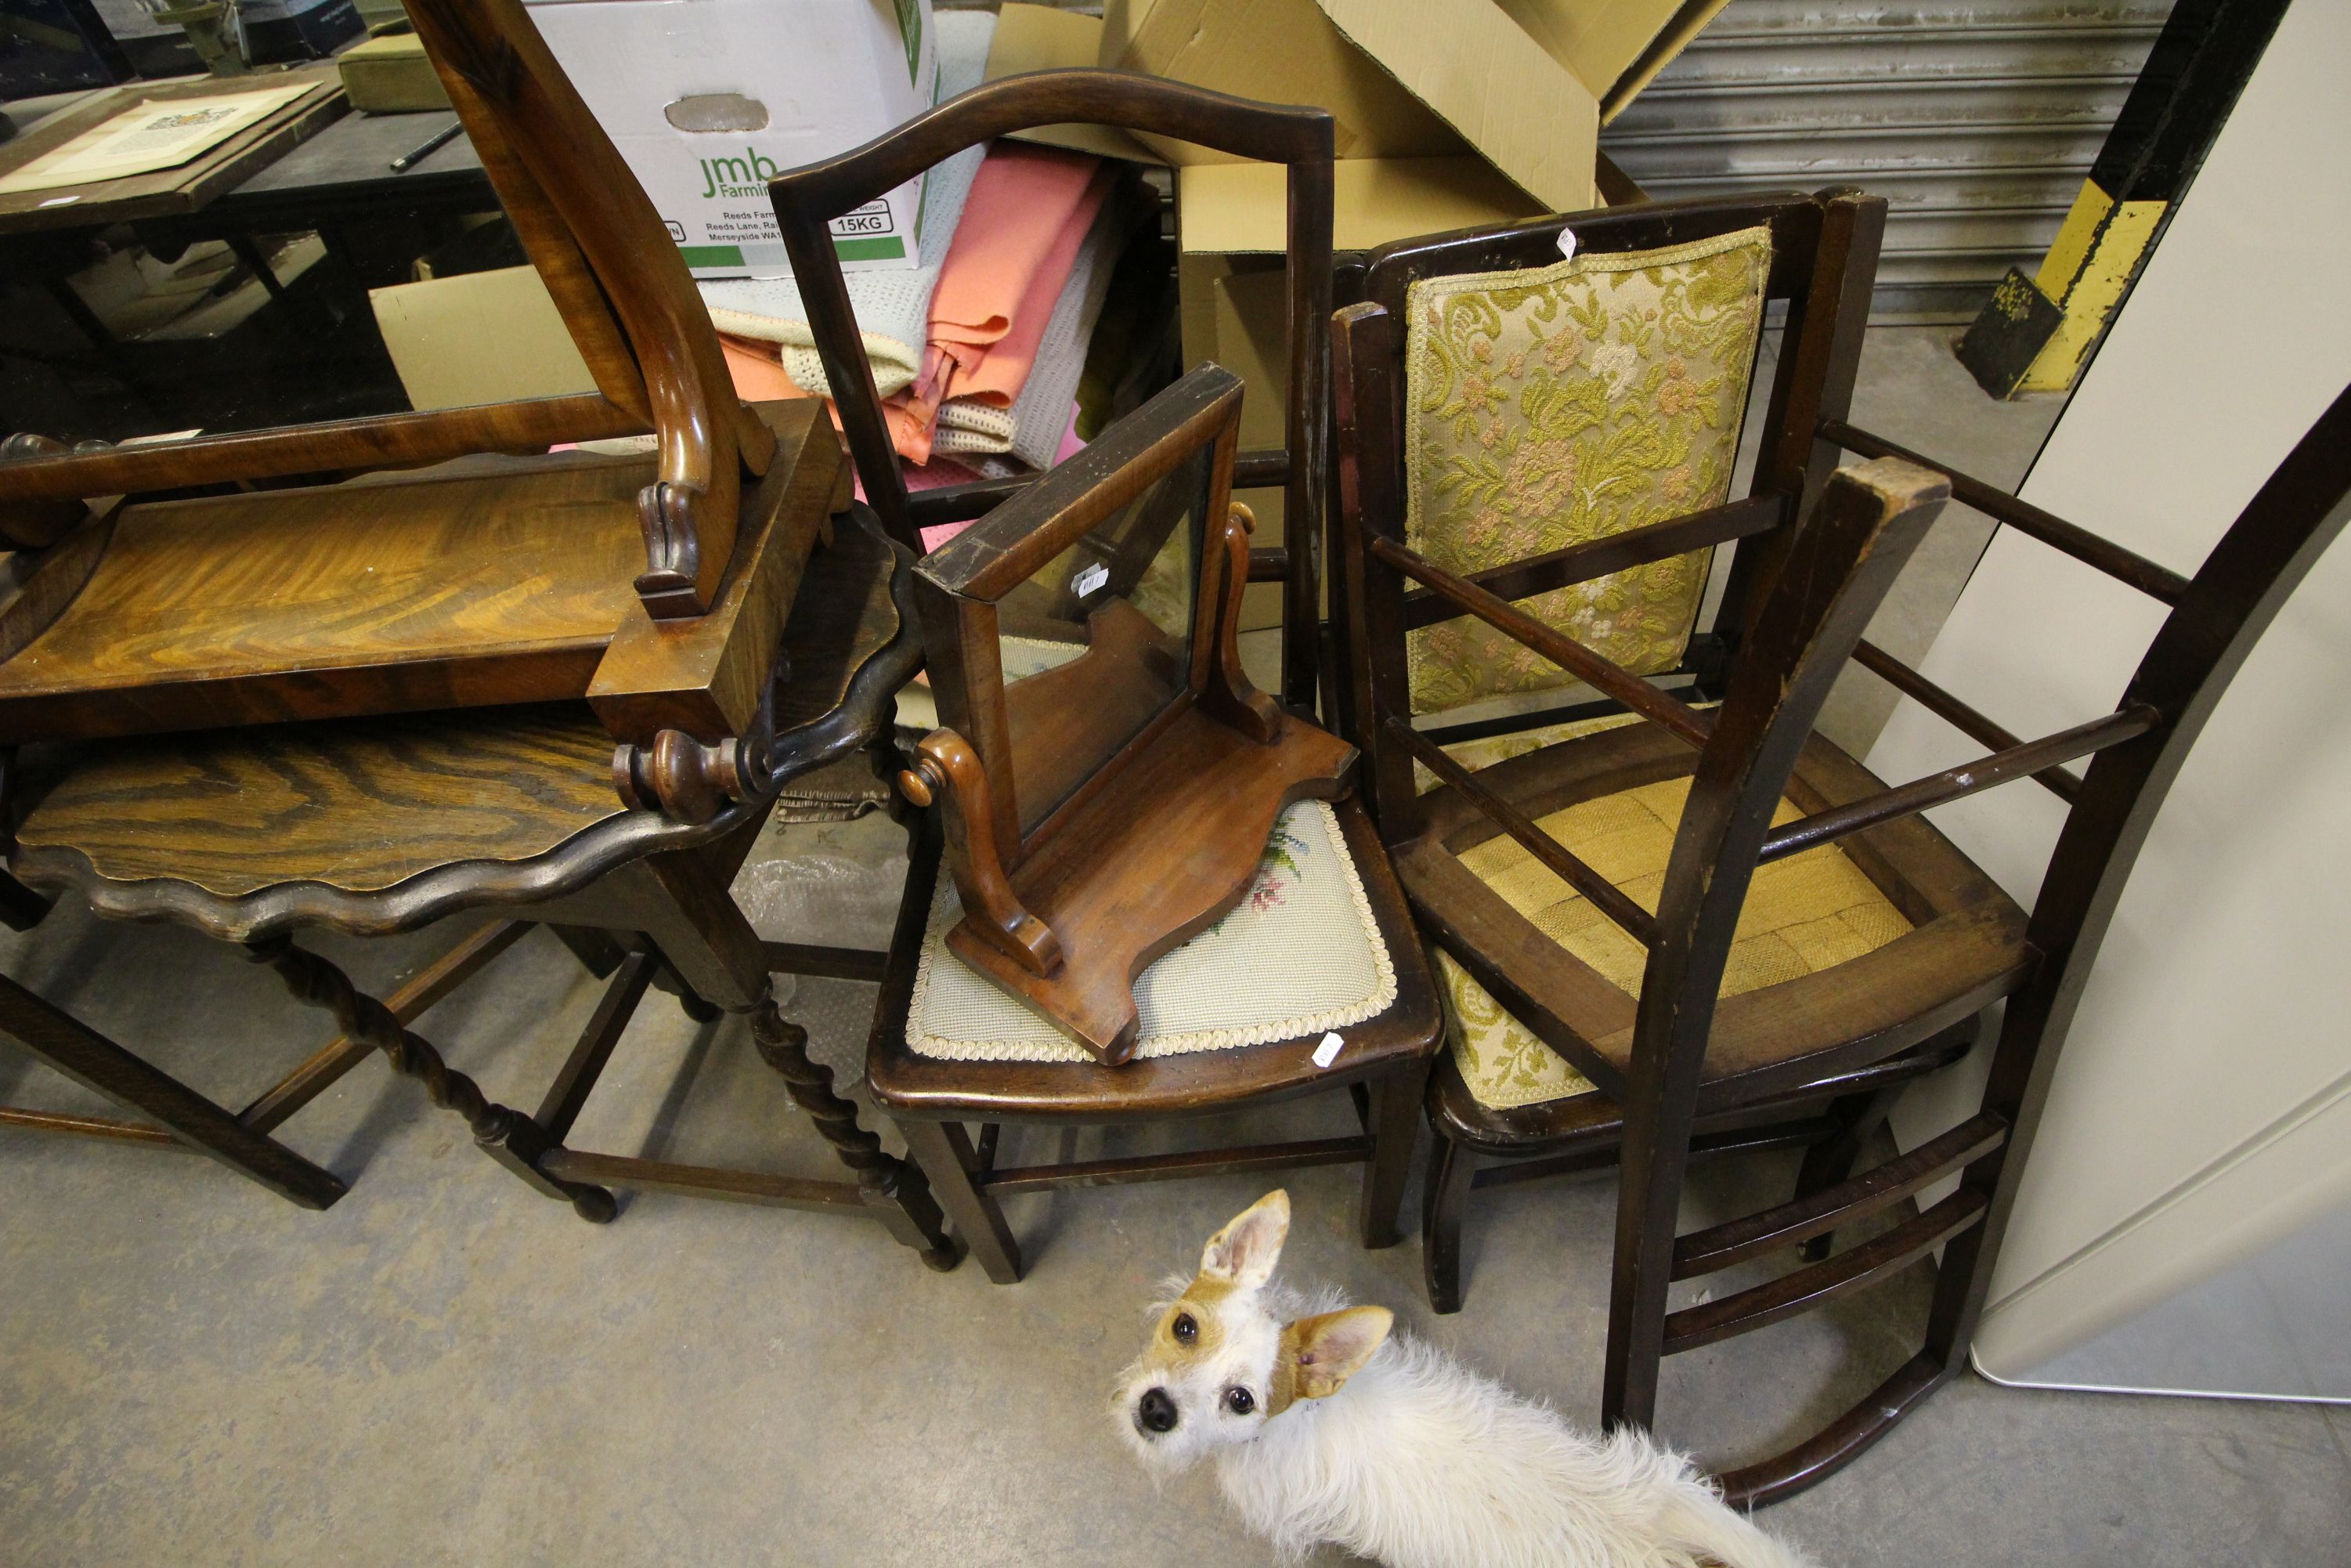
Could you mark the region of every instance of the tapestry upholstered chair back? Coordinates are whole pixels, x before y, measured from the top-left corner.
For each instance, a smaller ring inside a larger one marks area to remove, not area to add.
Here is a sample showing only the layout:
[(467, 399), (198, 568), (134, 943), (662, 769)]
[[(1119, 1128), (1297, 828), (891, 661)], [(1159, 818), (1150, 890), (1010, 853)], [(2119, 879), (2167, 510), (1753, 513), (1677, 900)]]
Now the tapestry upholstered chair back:
[[(1655, 249), (1578, 256), (1533, 268), (1423, 277), (1409, 286), (1404, 433), (1407, 545), (1431, 562), (1463, 576), (1666, 521), (1727, 500), (1761, 330), (1772, 249), (1771, 228), (1761, 225)], [(1637, 674), (1667, 673), (1682, 661), (1707, 586), (1714, 552), (1705, 548), (1525, 599), (1520, 608)], [(1407, 633), (1412, 711), (1420, 716), (1574, 684), (1567, 671), (1499, 632), (1466, 615)]]

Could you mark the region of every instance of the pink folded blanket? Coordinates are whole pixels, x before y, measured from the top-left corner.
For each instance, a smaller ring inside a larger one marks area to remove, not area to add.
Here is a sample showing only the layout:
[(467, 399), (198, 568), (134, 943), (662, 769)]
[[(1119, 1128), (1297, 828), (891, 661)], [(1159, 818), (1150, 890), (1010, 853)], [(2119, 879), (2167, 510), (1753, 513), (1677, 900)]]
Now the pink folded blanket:
[[(1002, 141), (992, 145), (974, 181), (933, 294), (923, 367), (912, 384), (883, 402), (893, 445), (906, 462), (919, 465), (931, 460), (939, 405), (949, 397), (969, 397), (992, 407), (1009, 408), (1028, 379), (1051, 315), (1113, 183), (1098, 158)], [(805, 394), (786, 371), (775, 344), (722, 335), (722, 346), (739, 394), (753, 400)]]

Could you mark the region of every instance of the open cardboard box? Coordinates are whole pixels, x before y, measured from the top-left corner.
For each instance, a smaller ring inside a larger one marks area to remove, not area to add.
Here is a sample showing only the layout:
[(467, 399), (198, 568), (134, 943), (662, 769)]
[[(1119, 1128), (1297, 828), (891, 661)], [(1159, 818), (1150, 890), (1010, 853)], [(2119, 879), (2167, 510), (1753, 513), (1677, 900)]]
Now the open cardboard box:
[[(1593, 205), (1598, 131), (1729, 0), (1111, 0), (1101, 20), (1040, 5), (1005, 4), (986, 71), (988, 79), (1034, 69), (1085, 66), (1139, 70), (1259, 100), (1322, 106), (1335, 116), (1334, 246), (1343, 254), (1411, 236)], [(1241, 375), (1247, 387), (1239, 439), (1244, 450), (1280, 444), (1286, 395), (1280, 269), (1284, 248), (1284, 170), (1161, 139), (1056, 126), (1029, 138), (1098, 153), (1165, 162), (1176, 170), (1182, 332), (1186, 368), (1211, 360)], [(1279, 585), (1255, 584), (1243, 619), (1245, 630), (1279, 623)], [(1281, 493), (1247, 492), (1265, 544), (1280, 540)]]

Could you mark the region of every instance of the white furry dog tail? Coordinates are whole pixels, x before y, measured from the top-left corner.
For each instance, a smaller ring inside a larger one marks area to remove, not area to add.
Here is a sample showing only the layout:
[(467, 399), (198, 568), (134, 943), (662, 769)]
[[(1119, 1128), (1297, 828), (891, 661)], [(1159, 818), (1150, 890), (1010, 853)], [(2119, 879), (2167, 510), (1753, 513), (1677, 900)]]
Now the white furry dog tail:
[(1813, 1568), (1807, 1557), (1765, 1532), (1742, 1514), (1708, 1496), (1701, 1502), (1677, 1497), (1661, 1523), (1663, 1537), (1687, 1548), (1702, 1561), (1711, 1559), (1728, 1568)]

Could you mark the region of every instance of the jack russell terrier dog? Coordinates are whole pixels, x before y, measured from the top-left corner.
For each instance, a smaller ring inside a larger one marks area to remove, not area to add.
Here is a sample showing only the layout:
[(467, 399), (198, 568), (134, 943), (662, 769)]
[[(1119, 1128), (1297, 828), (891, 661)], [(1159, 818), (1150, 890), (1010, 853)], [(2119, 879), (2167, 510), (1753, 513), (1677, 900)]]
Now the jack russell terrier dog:
[(1196, 1277), (1160, 1311), (1147, 1346), (1118, 1383), (1114, 1407), (1123, 1437), (1147, 1466), (1168, 1472), (1212, 1456), (1223, 1493), (1249, 1526), (1292, 1561), (1325, 1542), (1399, 1568), (1803, 1568), (1803, 1559), (1735, 1512), (1687, 1462), (1629, 1427), (1597, 1441), (1431, 1347), (1394, 1333), (1388, 1310), (1304, 1296), (1270, 1281), (1290, 1225), (1288, 1196), (1275, 1190), (1208, 1239)]

